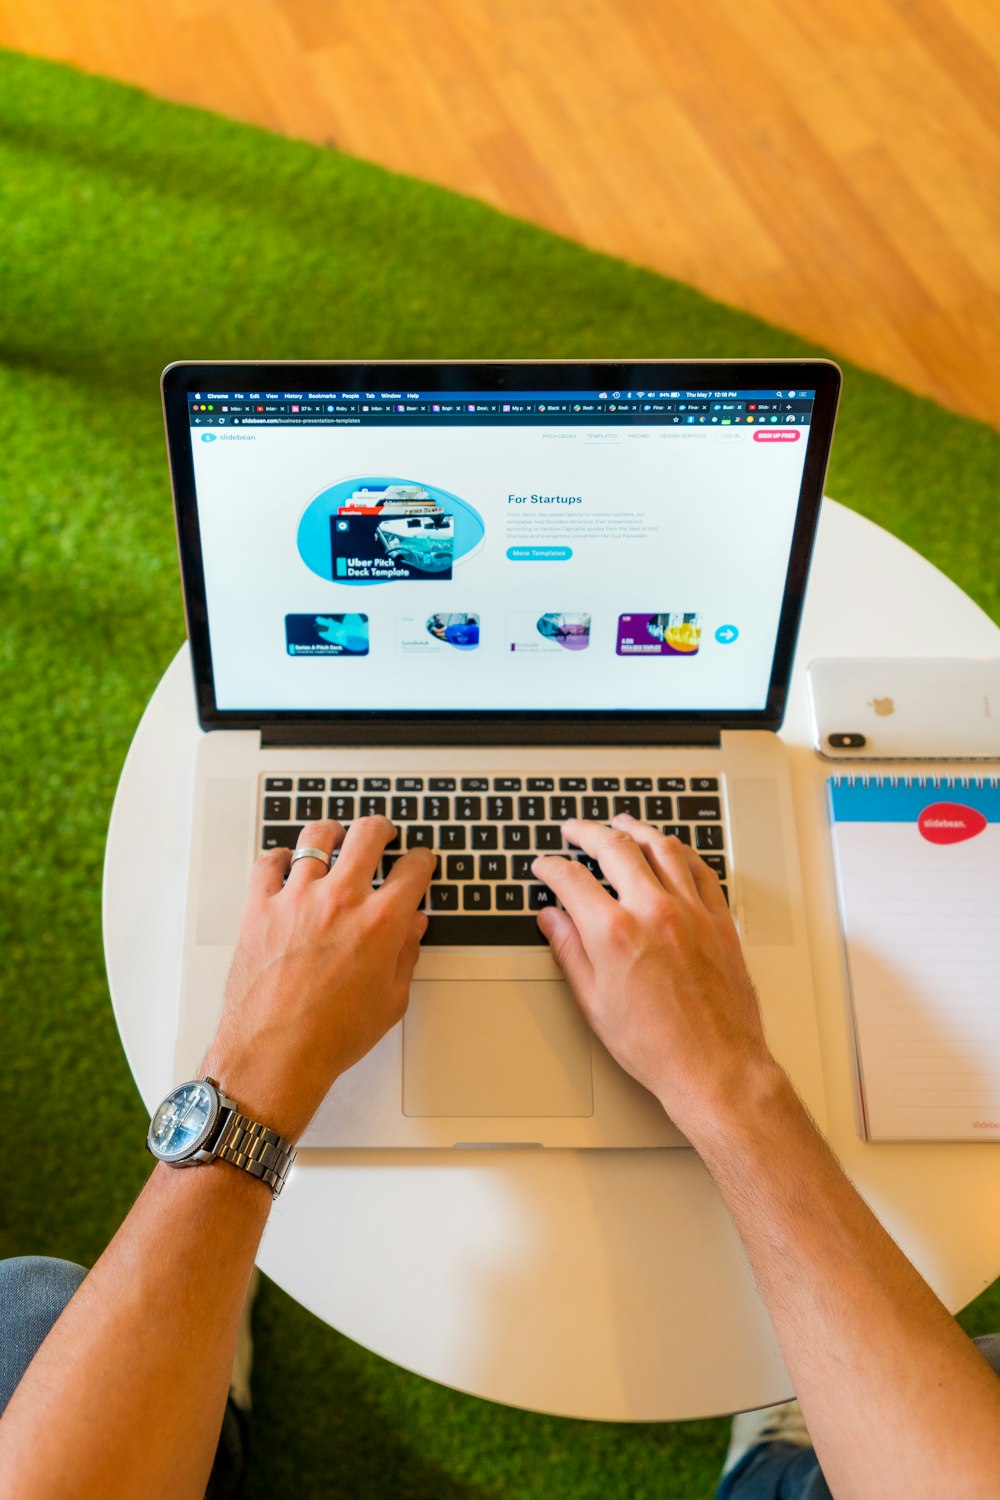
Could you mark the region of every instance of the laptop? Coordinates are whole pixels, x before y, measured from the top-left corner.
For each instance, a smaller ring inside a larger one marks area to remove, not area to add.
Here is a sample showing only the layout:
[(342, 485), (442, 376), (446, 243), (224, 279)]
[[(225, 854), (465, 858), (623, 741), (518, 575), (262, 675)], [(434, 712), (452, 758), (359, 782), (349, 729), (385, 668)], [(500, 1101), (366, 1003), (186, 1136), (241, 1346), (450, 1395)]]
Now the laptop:
[(405, 1019), (331, 1089), (302, 1142), (305, 1147), (684, 1147), (687, 1143), (650, 1094), (623, 1073), (586, 1027), (537, 927), (536, 912), (553, 897), (529, 870), (539, 850), (581, 858), (615, 898), (598, 865), (562, 842), (561, 820), (630, 811), (689, 842), (717, 872), (739, 929), (770, 1044), (820, 1125), (826, 1112), (786, 750), (779, 739), (840, 388), (840, 371), (829, 361), (485, 362), (447, 363), (176, 363), (163, 372), (162, 389), (198, 721), (190, 865), (175, 1066), (178, 1079), (192, 1076), (216, 1027), (250, 867), (262, 848), (293, 844), (306, 821), (387, 812), (400, 830), (375, 879), (409, 846), (430, 845), (440, 856), (426, 904), (429, 920)]

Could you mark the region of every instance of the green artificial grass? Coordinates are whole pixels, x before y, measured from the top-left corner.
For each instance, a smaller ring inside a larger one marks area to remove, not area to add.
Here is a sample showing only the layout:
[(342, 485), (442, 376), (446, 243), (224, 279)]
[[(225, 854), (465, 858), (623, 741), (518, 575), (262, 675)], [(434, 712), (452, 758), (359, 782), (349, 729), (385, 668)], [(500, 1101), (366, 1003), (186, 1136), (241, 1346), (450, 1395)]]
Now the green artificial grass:
[[(144, 1113), (117, 1040), (102, 963), (100, 884), (105, 832), (120, 768), (144, 704), (184, 635), (157, 388), (160, 368), (174, 358), (760, 356), (822, 353), (793, 336), (652, 274), (591, 252), (434, 187), (50, 64), (0, 52), (0, 560), (3, 587), (2, 1020), (1, 1127), (8, 1144), (0, 1254), (45, 1253), (92, 1263), (119, 1223), (148, 1171)], [(712, 1494), (728, 1427), (723, 1421), (638, 1426), (576, 1422), (529, 1414), (464, 1397), (395, 1368), (324, 1326), (269, 1284), (260, 1296), (255, 1389), (256, 1448), (249, 1498), (341, 1495), (439, 1500), (617, 1497), (699, 1500)], [(905, 539), (1000, 620), (1000, 539), (994, 520), (1000, 437), (849, 365), (827, 491)], [(971, 1332), (1000, 1327), (1000, 1283), (962, 1315)]]

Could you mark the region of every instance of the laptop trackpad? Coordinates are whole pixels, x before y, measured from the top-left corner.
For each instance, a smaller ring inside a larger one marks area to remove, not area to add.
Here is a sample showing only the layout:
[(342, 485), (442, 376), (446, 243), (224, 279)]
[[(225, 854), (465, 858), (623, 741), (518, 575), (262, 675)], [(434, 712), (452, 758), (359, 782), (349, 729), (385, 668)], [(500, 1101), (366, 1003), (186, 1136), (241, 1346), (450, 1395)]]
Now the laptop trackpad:
[(410, 1005), (403, 1022), (403, 1113), (408, 1116), (508, 1117), (549, 1116), (590, 1116), (593, 1112), (591, 1035), (567, 987), (560, 981), (417, 981), (412, 984)]

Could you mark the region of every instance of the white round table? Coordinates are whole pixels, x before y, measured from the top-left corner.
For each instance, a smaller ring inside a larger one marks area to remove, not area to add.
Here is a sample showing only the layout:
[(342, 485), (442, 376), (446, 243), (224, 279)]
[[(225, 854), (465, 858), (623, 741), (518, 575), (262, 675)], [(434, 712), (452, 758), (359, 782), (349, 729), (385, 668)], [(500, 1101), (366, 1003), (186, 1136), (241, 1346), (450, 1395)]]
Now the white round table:
[[(532, 1152), (305, 1152), (271, 1216), (259, 1258), (261, 1270), (321, 1319), (394, 1363), (472, 1395), (539, 1411), (592, 1419), (679, 1421), (787, 1400), (792, 1387), (741, 1247), (714, 1186), (693, 1151), (549, 1151)], [(948, 654), (1000, 654), (1000, 630), (956, 586), (917, 554), (875, 525), (827, 499), (823, 510), (783, 737), (791, 760), (832, 1146), (883, 1223), (952, 1311), (971, 1301), (1000, 1271), (1000, 1152), (985, 1145), (865, 1145), (855, 1133), (843, 966), (824, 793), (829, 767), (809, 747), (804, 666), (816, 655), (941, 655), (940, 619), (949, 620)], [(150, 1111), (171, 1086), (197, 724), (186, 644), (164, 674), (142, 718), (122, 772), (109, 829), (104, 878), (104, 940), (113, 1007), (129, 1064)], [(135, 860), (136, 841), (159, 858)]]

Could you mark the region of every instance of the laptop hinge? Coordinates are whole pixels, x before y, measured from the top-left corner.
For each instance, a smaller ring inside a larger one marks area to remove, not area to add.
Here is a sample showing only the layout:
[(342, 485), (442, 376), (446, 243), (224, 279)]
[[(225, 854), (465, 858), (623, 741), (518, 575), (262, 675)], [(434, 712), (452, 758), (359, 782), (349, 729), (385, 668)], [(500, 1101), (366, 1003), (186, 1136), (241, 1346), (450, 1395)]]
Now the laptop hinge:
[(592, 723), (548, 721), (541, 723), (520, 723), (516, 721), (409, 721), (400, 719), (346, 720), (338, 724), (293, 722), (264, 725), (261, 729), (261, 748), (376, 746), (567, 746), (574, 747), (627, 745), (721, 747), (721, 731), (717, 725), (681, 723), (666, 726), (661, 723), (611, 723), (597, 719)]

